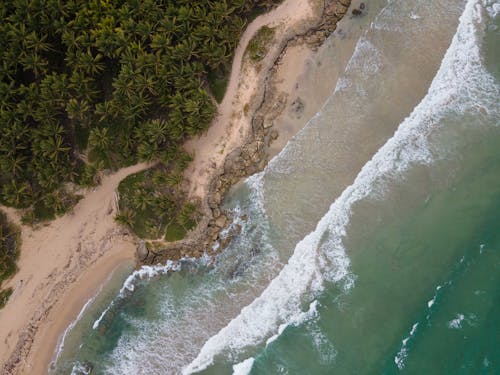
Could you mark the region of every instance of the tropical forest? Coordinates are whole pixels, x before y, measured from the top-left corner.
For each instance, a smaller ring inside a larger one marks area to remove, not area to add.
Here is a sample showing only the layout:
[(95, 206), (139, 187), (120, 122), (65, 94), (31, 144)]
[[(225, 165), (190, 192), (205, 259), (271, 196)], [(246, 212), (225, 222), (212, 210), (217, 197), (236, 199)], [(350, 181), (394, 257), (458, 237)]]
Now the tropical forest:
[(223, 96), (233, 54), (241, 34), (249, 20), (273, 6), (273, 1), (251, 0), (223, 0), (201, 1), (177, 0), (96, 0), (86, 1), (66, 0), (13, 0), (0, 3), (0, 204), (22, 209), (24, 223), (33, 223), (51, 219), (71, 208), (78, 200), (78, 187), (97, 185), (101, 171), (115, 169), (142, 161), (160, 161), (156, 169), (130, 179), (121, 189), (123, 193), (133, 188), (136, 194), (119, 203), (127, 206), (117, 219), (130, 226), (144, 236), (155, 234), (134, 218), (136, 212), (143, 213), (161, 229), (168, 220), (175, 222), (176, 231), (169, 234), (174, 240), (192, 226), (196, 215), (193, 201), (181, 204), (183, 196), (177, 187), (190, 157), (181, 147), (185, 140), (206, 130), (216, 112), (216, 104)]
[(0, 210), (0, 309), (4, 306), (8, 298), (12, 292), (12, 288), (4, 289), (2, 291), (2, 282), (14, 274), (17, 270), (16, 261), (19, 255), (20, 241), (20, 231), (18, 227), (7, 220), (7, 216)]

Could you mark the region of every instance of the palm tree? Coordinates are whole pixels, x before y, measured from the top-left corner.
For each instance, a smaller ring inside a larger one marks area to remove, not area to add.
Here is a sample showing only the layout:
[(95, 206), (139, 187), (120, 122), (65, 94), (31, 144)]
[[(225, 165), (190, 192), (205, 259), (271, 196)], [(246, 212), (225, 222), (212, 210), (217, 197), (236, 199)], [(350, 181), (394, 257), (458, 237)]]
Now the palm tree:
[(196, 211), (196, 205), (190, 202), (187, 202), (182, 208), (177, 217), (177, 219), (178, 223), (184, 227), (188, 226), (189, 222), (192, 220), (194, 215)]
[(152, 181), (155, 186), (160, 186), (166, 183), (166, 175), (163, 171), (159, 170), (155, 170), (152, 177)]
[(62, 191), (57, 190), (56, 191), (49, 193), (42, 197), (42, 200), (45, 206), (48, 207), (52, 208), (57, 214), (59, 214), (63, 213), (66, 209), (64, 202), (64, 198), (61, 192)]
[(167, 51), (170, 47), (172, 42), (172, 38), (164, 32), (162, 31), (159, 32), (152, 35), (151, 40), (150, 47), (163, 53)]
[(15, 178), (20, 176), (24, 170), (26, 163), (28, 159), (26, 155), (18, 154), (16, 155), (6, 155), (0, 159), (0, 169), (5, 173), (9, 174)]
[(123, 114), (125, 119), (131, 121), (129, 120), (134, 120), (138, 119), (148, 111), (148, 109), (152, 103), (152, 100), (145, 94), (141, 92), (137, 92), (129, 96), (126, 101), (126, 106), (123, 110)]
[(23, 41), (23, 45), (25, 49), (34, 51), (35, 53), (44, 52), (45, 52), (51, 49), (50, 44), (46, 42), (47, 36), (48, 35), (44, 35), (40, 36), (34, 31), (27, 35), (26, 37)]
[(178, 187), (182, 181), (182, 175), (179, 173), (170, 173), (167, 177), (167, 184), (171, 187)]
[(153, 210), (154, 210), (156, 216), (163, 218), (164, 217), (172, 217), (175, 212), (177, 208), (177, 203), (173, 195), (167, 194), (159, 194), (155, 199), (154, 206)]
[(23, 52), (20, 58), (20, 62), (25, 70), (31, 70), (37, 79), (43, 75), (47, 72), (47, 68), (48, 62), (45, 58), (41, 57), (37, 52)]
[(77, 70), (73, 70), (69, 79), (68, 88), (75, 93), (75, 97), (86, 99), (90, 103), (94, 102), (94, 96), (98, 93), (93, 87), (93, 79), (85, 75), (83, 71)]
[(155, 143), (160, 144), (164, 143), (167, 139), (168, 133), (167, 126), (166, 122), (159, 119), (155, 119), (148, 122), (145, 127), (145, 133), (149, 140)]
[(139, 209), (144, 211), (145, 210), (152, 204), (152, 198), (148, 194), (143, 191), (137, 191), (132, 198), (133, 204), (135, 207)]
[(100, 73), (104, 69), (104, 65), (101, 61), (103, 57), (99, 52), (95, 57), (92, 53), (89, 46), (86, 51), (77, 50), (74, 56), (74, 64), (75, 68), (80, 70), (91, 76)]
[(63, 138), (59, 135), (45, 139), (40, 142), (41, 154), (48, 159), (57, 164), (61, 155), (67, 153), (72, 149), (69, 147), (65, 147)]
[(137, 153), (140, 159), (146, 161), (151, 161), (158, 157), (159, 150), (157, 144), (152, 144), (147, 142), (144, 142), (140, 143), (137, 149)]
[(3, 200), (9, 205), (16, 207), (24, 207), (29, 200), (30, 191), (30, 187), (27, 182), (20, 183), (15, 180), (11, 180), (11, 181), (5, 184), (1, 192)]
[(93, 128), (90, 132), (88, 140), (88, 144), (89, 148), (98, 150), (99, 152), (106, 153), (109, 151), (110, 140), (108, 132), (108, 128)]
[(134, 223), (135, 214), (132, 210), (127, 208), (128, 209), (121, 210), (115, 217), (115, 221), (122, 225), (132, 227)]
[(72, 52), (81, 48), (81, 40), (78, 36), (74, 31), (67, 27), (63, 31), (61, 37), (61, 39), (63, 43), (68, 49), (68, 51)]
[(90, 110), (90, 106), (88, 102), (84, 99), (78, 100), (74, 98), (70, 98), (66, 105), (66, 111), (69, 119), (75, 120), (84, 123), (86, 126)]
[(106, 100), (106, 101), (101, 102), (96, 104), (94, 114), (98, 117), (100, 121), (104, 121), (105, 119), (117, 117), (115, 116), (121, 112), (121, 111), (119, 107), (115, 105), (115, 102)]

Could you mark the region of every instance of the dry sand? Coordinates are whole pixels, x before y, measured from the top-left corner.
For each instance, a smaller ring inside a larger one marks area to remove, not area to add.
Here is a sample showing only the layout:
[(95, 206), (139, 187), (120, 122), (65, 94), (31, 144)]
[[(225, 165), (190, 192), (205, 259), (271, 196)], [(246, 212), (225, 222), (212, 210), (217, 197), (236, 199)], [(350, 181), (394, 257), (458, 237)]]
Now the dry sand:
[[(185, 176), (190, 182), (190, 197), (201, 197), (206, 195), (213, 172), (221, 166), (227, 155), (237, 147), (244, 143), (251, 128), (251, 111), (245, 114), (245, 105), (251, 106), (253, 100), (261, 88), (264, 78), (260, 67), (266, 63), (256, 65), (251, 63), (244, 55), (248, 43), (259, 29), (265, 25), (275, 28), (274, 44), (268, 52), (268, 57), (276, 53), (273, 48), (278, 48), (278, 41), (282, 40), (293, 28), (302, 25), (313, 18), (315, 13), (309, 1), (299, 0), (287, 0), (270, 12), (255, 19), (246, 29), (235, 52), (231, 73), (225, 96), (219, 107), (218, 116), (203, 136), (191, 140), (186, 143), (185, 147), (189, 152), (194, 153), (194, 159), (186, 171)], [(290, 69), (286, 74), (286, 79), (295, 80), (300, 71)], [(296, 69), (303, 69), (298, 62)]]
[[(99, 287), (120, 264), (134, 261), (135, 241), (115, 223), (115, 190), (122, 179), (131, 174), (147, 168), (147, 164), (138, 164), (121, 170), (102, 179), (101, 185), (86, 194), (72, 212), (39, 229), (33, 229), (23, 226), (21, 256), (19, 262), (19, 272), (3, 286), (14, 288), (14, 292), (6, 307), (0, 311), (0, 363), (5, 364), (21, 348), (21, 361), (11, 374), (45, 374), (59, 338), (87, 301), (95, 294)], [(294, 27), (307, 22), (314, 16), (314, 11), (309, 2), (302, 0), (286, 0), (282, 5), (265, 15), (258, 17), (247, 27), (237, 48), (233, 62), (233, 66), (225, 97), (219, 107), (219, 115), (204, 135), (187, 142), (185, 148), (196, 155), (185, 175), (190, 182), (190, 196), (203, 197), (207, 192), (212, 172), (222, 164), (227, 154), (244, 142), (250, 130), (250, 113), (244, 113), (245, 105), (253, 103), (263, 81), (265, 71), (245, 59), (244, 52), (248, 43), (256, 32), (264, 25), (276, 27), (275, 40), (279, 41)], [(291, 90), (306, 79), (312, 51), (301, 46), (288, 49), (276, 76), (282, 91)], [(286, 129), (288, 123), (282, 121), (283, 133), (275, 147), (280, 149), (299, 128), (298, 121), (292, 128)], [(7, 209), (8, 215), (15, 221), (19, 220), (15, 210)], [(33, 346), (27, 336), (22, 333), (32, 332)]]

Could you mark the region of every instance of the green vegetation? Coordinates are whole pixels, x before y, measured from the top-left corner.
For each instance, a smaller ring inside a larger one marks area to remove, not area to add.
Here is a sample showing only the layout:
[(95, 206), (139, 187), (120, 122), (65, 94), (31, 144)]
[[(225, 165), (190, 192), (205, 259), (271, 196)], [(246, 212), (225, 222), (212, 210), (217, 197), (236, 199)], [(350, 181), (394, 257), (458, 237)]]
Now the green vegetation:
[(110, 0), (69, 1), (47, 0), (14, 0), (0, 2), (0, 193), (0, 204), (26, 209), (23, 221), (30, 222), (52, 218), (73, 206), (78, 199), (71, 192), (71, 184), (88, 185), (98, 183), (98, 171), (105, 168), (113, 169), (143, 160), (160, 160), (166, 165), (182, 157), (179, 146), (186, 138), (202, 132), (209, 124), (216, 110), (212, 95), (220, 101), (223, 95), (234, 49), (248, 19), (279, 1), (261, 0), (224, 0), (202, 1), (176, 0), (144, 0), (138, 1)]
[(0, 309), (4, 307), (8, 301), (9, 298), (13, 291), (12, 288), (8, 288), (4, 290), (0, 290)]
[(249, 56), (252, 61), (257, 62), (263, 59), (267, 53), (269, 47), (274, 37), (275, 29), (267, 26), (262, 26), (249, 43), (247, 47), (247, 52)]
[(19, 228), (8, 221), (6, 215), (0, 211), (0, 308), (4, 306), (8, 298), (12, 292), (12, 289), (1, 290), (1, 286), (2, 282), (12, 276), (17, 271), (16, 260), (18, 259), (20, 246), (20, 232)]
[(218, 103), (222, 102), (226, 89), (229, 80), (230, 70), (222, 68), (216, 71), (212, 70), (208, 72), (207, 80), (211, 91), (214, 97)]
[(182, 171), (190, 160), (189, 155), (184, 153), (179, 162), (166, 166), (162, 164), (158, 166), (130, 176), (121, 182), (118, 189), (120, 213), (116, 216), (116, 220), (120, 223), (128, 226), (139, 236), (143, 238), (159, 239), (164, 236), (167, 241), (182, 239), (188, 231), (196, 225), (199, 215), (196, 202), (187, 201), (185, 196), (180, 187), (182, 180)]

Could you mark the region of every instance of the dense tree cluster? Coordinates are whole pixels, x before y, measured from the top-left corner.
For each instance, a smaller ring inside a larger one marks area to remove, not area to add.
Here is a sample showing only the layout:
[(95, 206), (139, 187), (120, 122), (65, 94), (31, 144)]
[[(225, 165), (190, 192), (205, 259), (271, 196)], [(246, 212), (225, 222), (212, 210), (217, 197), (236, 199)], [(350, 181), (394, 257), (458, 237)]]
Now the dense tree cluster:
[(77, 200), (65, 190), (65, 183), (89, 184), (95, 180), (96, 171), (105, 168), (114, 168), (141, 160), (159, 159), (167, 163), (177, 158), (182, 140), (206, 129), (215, 113), (215, 105), (206, 81), (210, 73), (227, 70), (232, 54), (247, 20), (274, 2), (258, 0), (213, 0), (207, 1), (163, 0), (13, 0), (0, 3), (0, 203), (17, 207), (31, 208), (31, 219), (50, 216), (63, 211)]
[(8, 221), (6, 215), (0, 210), (0, 309), (4, 305), (7, 299), (12, 292), (11, 289), (2, 290), (2, 281), (10, 277), (16, 270), (16, 261), (19, 255), (20, 237), (20, 229)]
[(187, 232), (195, 226), (198, 219), (197, 202), (187, 200), (183, 191), (180, 187), (182, 183), (182, 170), (190, 160), (189, 154), (184, 153), (174, 165), (160, 165), (127, 177), (119, 184), (119, 204), (120, 212), (115, 219), (120, 223), (130, 227), (138, 236), (145, 238), (171, 241), (182, 239)]

